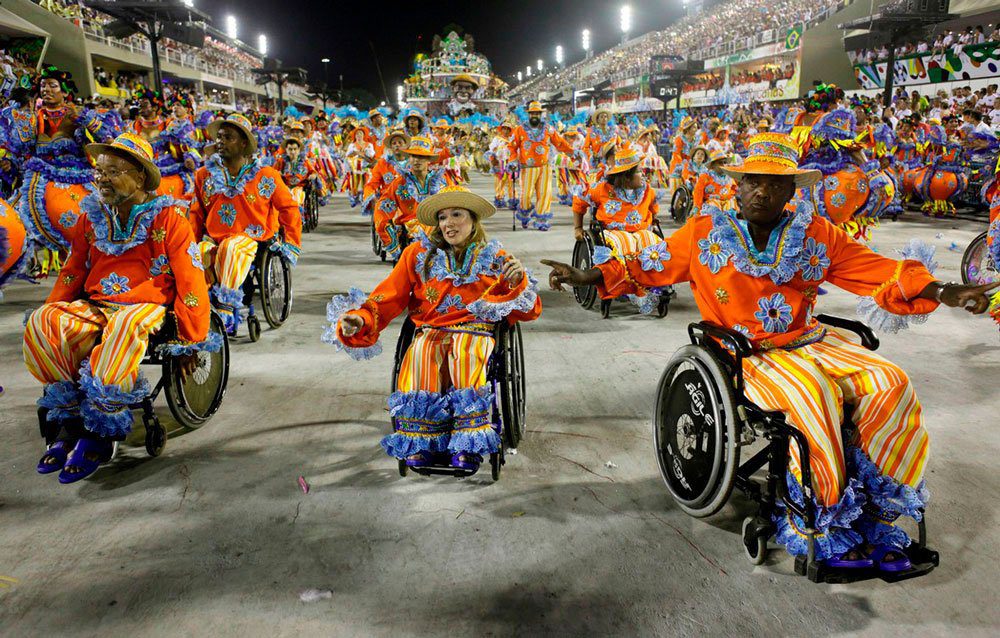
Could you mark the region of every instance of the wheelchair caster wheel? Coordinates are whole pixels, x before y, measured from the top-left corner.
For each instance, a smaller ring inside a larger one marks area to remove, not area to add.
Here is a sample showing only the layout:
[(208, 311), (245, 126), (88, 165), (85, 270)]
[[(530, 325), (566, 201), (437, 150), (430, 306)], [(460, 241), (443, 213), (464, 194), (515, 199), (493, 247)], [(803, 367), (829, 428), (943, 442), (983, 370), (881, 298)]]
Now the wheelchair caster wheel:
[(387, 258), (387, 255), (385, 251), (381, 251), (379, 254), (380, 258), (382, 262), (386, 262)]
[(398, 462), (398, 471), (400, 476), (403, 477), (407, 476), (408, 470), (405, 460), (400, 459)]
[(502, 461), (499, 453), (494, 453), (490, 455), (491, 476), (493, 481), (498, 481), (500, 477)]
[(162, 426), (157, 418), (154, 417), (145, 421), (146, 434), (145, 437), (145, 447), (149, 456), (156, 457), (162, 453), (165, 447), (167, 440), (167, 433), (164, 427)]
[(261, 325), (259, 319), (255, 316), (249, 316), (247, 322), (248, 330), (250, 339), (252, 342), (256, 342), (260, 339), (261, 329)]
[(764, 563), (767, 555), (767, 539), (766, 532), (762, 532), (755, 518), (751, 517), (746, 517), (743, 523), (742, 530), (742, 538), (744, 551), (751, 564), (756, 565), (760, 565)]
[(663, 318), (667, 316), (669, 312), (669, 300), (663, 300), (659, 302), (657, 309), (657, 314), (659, 318)]
[(610, 317), (611, 303), (609, 300), (602, 300), (601, 303), (600, 310), (602, 318), (607, 319)]

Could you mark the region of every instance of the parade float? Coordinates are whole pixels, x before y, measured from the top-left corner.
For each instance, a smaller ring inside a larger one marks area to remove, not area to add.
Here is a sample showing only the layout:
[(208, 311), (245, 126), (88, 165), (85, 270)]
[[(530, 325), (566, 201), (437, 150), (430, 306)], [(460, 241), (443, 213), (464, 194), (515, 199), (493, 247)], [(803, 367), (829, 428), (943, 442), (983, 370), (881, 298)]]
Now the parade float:
[(488, 58), (474, 51), (474, 41), (471, 35), (460, 36), (452, 30), (444, 39), (435, 36), (431, 54), (420, 53), (414, 58), (412, 75), (405, 80), (405, 100), (407, 105), (422, 110), (430, 117), (447, 116), (454, 118), (478, 114), (501, 118), (507, 113), (507, 84), (493, 73)]

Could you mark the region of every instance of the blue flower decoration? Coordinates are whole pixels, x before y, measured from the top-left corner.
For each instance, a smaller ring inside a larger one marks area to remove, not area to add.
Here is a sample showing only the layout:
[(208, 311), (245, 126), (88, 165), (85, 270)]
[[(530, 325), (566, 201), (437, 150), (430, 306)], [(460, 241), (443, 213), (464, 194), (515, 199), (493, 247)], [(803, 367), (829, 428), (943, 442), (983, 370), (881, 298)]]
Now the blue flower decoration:
[(625, 221), (626, 225), (637, 225), (641, 223), (641, 214), (637, 211), (633, 210), (627, 214)]
[(259, 225), (251, 225), (246, 227), (244, 231), (246, 235), (254, 239), (258, 239), (262, 237), (264, 233), (263, 227)]
[(446, 295), (438, 305), (437, 307), (437, 311), (443, 313), (447, 312), (452, 308), (459, 311), (464, 310), (466, 308), (459, 295), (455, 294), (456, 295)]
[(535, 144), (534, 152), (539, 155), (544, 155), (546, 152), (546, 146), (542, 144), (537, 144), (536, 146)]
[(671, 256), (665, 243), (661, 241), (642, 250), (639, 255), (641, 268), (645, 271), (654, 270), (660, 273), (664, 268), (664, 263), (670, 260)]
[(158, 276), (170, 271), (168, 259), (165, 254), (159, 254), (152, 262), (150, 268), (150, 274), (153, 276)]
[(59, 224), (65, 228), (71, 228), (77, 224), (79, 217), (71, 211), (66, 211), (60, 216), (59, 220)]
[(613, 253), (610, 248), (603, 246), (595, 246), (593, 250), (593, 264), (596, 266), (608, 262), (613, 257)]
[(380, 210), (385, 213), (390, 214), (394, 213), (397, 208), (396, 202), (391, 199), (383, 199), (380, 205)]
[(840, 208), (846, 204), (846, 195), (841, 192), (837, 192), (832, 195), (831, 200), (831, 204), (835, 207)]
[(196, 242), (192, 241), (189, 245), (186, 251), (190, 257), (193, 266), (200, 270), (204, 270), (205, 268), (202, 259), (201, 253)]
[(868, 183), (865, 181), (859, 181), (856, 186), (857, 191), (861, 193), (867, 192), (869, 187)]
[(237, 214), (235, 206), (230, 203), (224, 203), (219, 207), (218, 213), (223, 224), (227, 226), (231, 226), (234, 224)]
[(803, 280), (808, 281), (819, 281), (823, 279), (825, 269), (829, 267), (831, 262), (827, 255), (827, 248), (825, 244), (816, 242), (813, 237), (808, 237), (803, 248), (801, 263)]
[(721, 236), (717, 230), (713, 229), (706, 238), (698, 241), (698, 246), (700, 250), (699, 257), (699, 262), (708, 267), (713, 274), (717, 274), (726, 264), (733, 255), (733, 253), (723, 245)]
[(114, 295), (126, 293), (130, 291), (129, 280), (125, 277), (113, 272), (106, 277), (100, 280), (103, 295)]
[(409, 188), (405, 183), (397, 188), (396, 196), (401, 199), (412, 199)]
[(269, 200), (275, 189), (275, 180), (271, 177), (262, 177), (259, 181), (257, 190), (261, 197)]
[(786, 303), (785, 298), (782, 293), (775, 293), (769, 298), (762, 297), (758, 299), (759, 310), (754, 315), (763, 325), (765, 331), (771, 333), (777, 333), (786, 332), (793, 319), (792, 312), (792, 307)]
[(745, 336), (751, 340), (755, 338), (755, 334), (752, 332), (745, 326), (741, 324), (735, 324), (734, 324), (731, 329)]
[(825, 178), (823, 182), (824, 187), (829, 190), (836, 190), (840, 184), (839, 179), (835, 176), (832, 175)]
[(621, 222), (609, 222), (605, 224), (606, 229), (611, 230), (625, 230), (625, 224)]
[(621, 202), (613, 199), (605, 202), (604, 207), (605, 212), (610, 215), (615, 215), (621, 210), (622, 206)]
[(388, 184), (389, 183), (395, 178), (395, 174), (390, 172), (388, 172), (383, 174), (382, 178), (384, 183)]

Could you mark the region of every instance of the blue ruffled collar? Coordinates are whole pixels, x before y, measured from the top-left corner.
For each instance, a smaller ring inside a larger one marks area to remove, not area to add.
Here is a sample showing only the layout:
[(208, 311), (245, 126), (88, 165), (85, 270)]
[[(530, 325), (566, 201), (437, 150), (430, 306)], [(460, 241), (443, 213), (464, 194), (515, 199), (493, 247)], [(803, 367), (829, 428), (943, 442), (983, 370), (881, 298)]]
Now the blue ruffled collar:
[(494, 240), (472, 244), (466, 250), (460, 263), (455, 263), (454, 254), (451, 250), (437, 250), (426, 235), (420, 235), (420, 242), (423, 248), (416, 260), (416, 272), (422, 275), (425, 271), (425, 264), (430, 258), (429, 278), (444, 282), (451, 280), (456, 287), (476, 282), (484, 275), (494, 275), (498, 273), (498, 254), (502, 247), (498, 241)]
[(812, 206), (799, 199), (794, 212), (784, 218), (771, 232), (766, 249), (762, 252), (756, 249), (745, 220), (738, 218), (734, 212), (721, 210), (716, 206), (709, 204), (704, 207), (704, 213), (712, 215), (713, 225), (721, 245), (731, 253), (733, 266), (740, 272), (755, 277), (767, 276), (776, 284), (784, 284), (791, 280), (799, 269), (800, 256), (803, 249), (806, 229), (812, 220)]
[(548, 127), (547, 123), (541, 122), (538, 127), (533, 127), (528, 124), (523, 125), (527, 138), (534, 142), (541, 142), (545, 139)]
[(162, 210), (176, 203), (172, 197), (165, 195), (153, 198), (142, 204), (134, 205), (123, 228), (115, 211), (101, 202), (98, 195), (93, 192), (81, 200), (81, 211), (86, 215), (94, 230), (94, 239), (91, 244), (105, 254), (119, 256), (132, 248), (141, 244), (147, 240), (152, 222)]
[[(617, 189), (608, 182), (613, 196), (637, 207), (644, 197), (649, 186), (645, 183), (640, 187), (633, 189)], [(608, 181), (606, 177), (604, 181)]]
[(216, 193), (221, 193), (230, 198), (235, 197), (243, 192), (248, 184), (254, 179), (262, 167), (256, 155), (248, 164), (243, 166), (234, 181), (230, 182), (228, 172), (222, 162), (221, 156), (213, 155), (205, 164), (209, 174), (209, 181), (212, 185), (211, 192)]

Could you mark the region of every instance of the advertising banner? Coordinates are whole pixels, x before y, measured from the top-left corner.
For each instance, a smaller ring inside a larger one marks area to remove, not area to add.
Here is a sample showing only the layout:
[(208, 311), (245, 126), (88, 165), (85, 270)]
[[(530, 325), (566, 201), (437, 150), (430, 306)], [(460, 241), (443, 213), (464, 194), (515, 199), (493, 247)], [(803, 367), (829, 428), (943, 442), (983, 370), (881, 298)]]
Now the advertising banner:
[[(904, 86), (990, 78), (1000, 76), (1000, 42), (990, 42), (977, 45), (963, 46), (957, 54), (952, 48), (947, 53), (934, 55), (928, 53), (896, 59), (893, 69), (895, 85)], [(859, 64), (854, 67), (859, 87), (865, 89), (878, 89), (884, 86), (888, 63), (882, 62), (873, 64)]]

